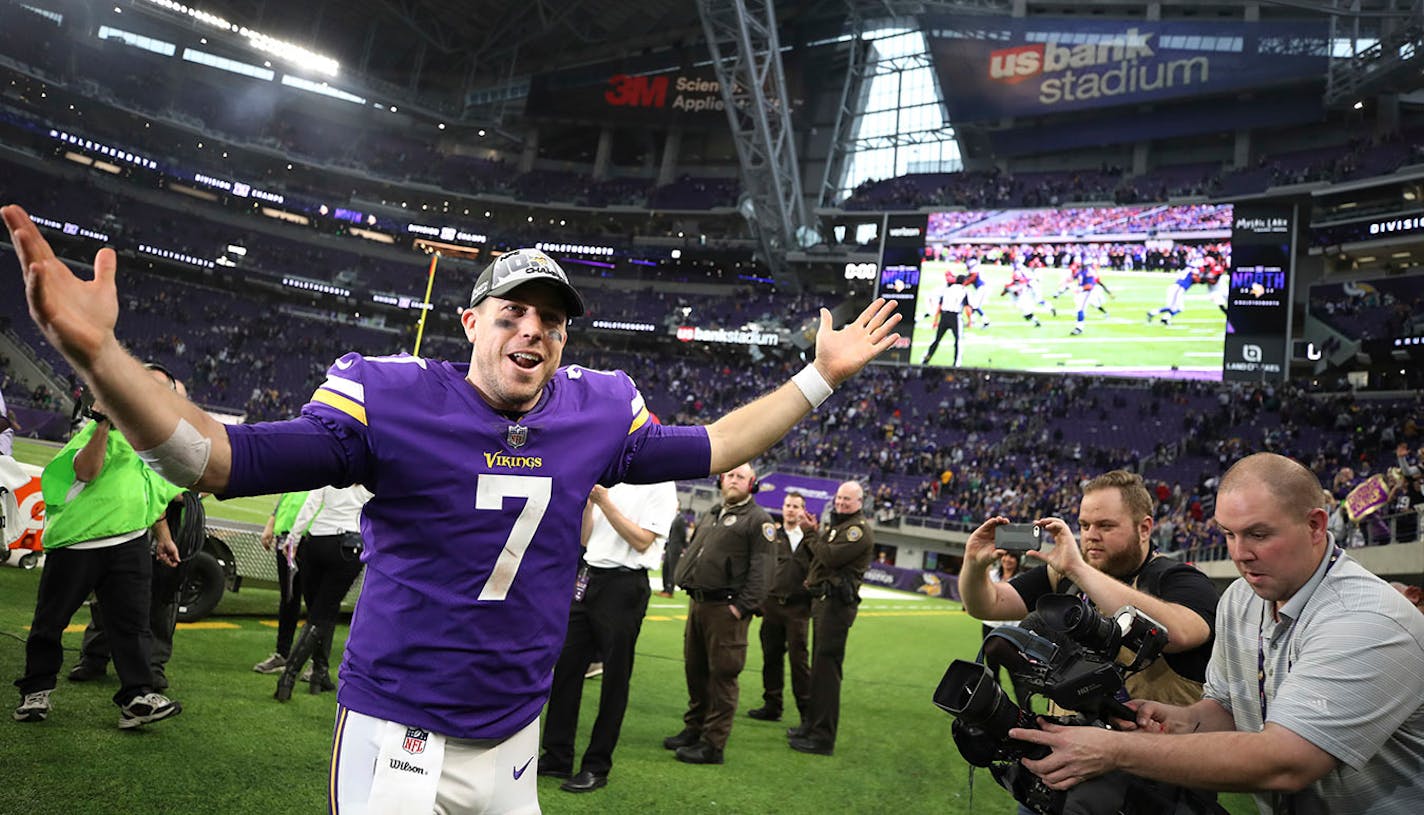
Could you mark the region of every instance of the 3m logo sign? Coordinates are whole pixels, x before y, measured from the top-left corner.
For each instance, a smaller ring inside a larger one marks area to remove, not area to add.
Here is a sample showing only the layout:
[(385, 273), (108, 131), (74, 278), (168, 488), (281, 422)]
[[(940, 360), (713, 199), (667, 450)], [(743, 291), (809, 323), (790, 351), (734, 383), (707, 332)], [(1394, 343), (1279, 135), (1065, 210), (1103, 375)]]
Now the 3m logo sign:
[(670, 80), (668, 76), (632, 76), (625, 74), (617, 74), (609, 79), (609, 88), (604, 94), (607, 104), (615, 106), (664, 108), (666, 104)]

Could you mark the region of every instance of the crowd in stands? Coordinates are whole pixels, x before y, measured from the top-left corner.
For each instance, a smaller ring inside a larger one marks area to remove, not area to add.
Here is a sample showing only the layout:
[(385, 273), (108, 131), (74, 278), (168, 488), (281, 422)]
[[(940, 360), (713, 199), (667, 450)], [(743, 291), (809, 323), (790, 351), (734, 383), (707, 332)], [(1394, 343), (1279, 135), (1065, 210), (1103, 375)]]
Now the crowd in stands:
[(1191, 267), (1217, 265), (1221, 268), (1229, 267), (1231, 256), (1230, 242), (1187, 243), (1182, 240), (1168, 243), (1079, 243), (971, 244), (965, 243), (932, 245), (926, 249), (926, 260), (941, 261), (976, 262), (1003, 265), (1016, 264), (1036, 269), (1052, 269), (1067, 273), (1075, 264), (1087, 264), (1093, 268), (1126, 271), (1140, 270), (1175, 271)]
[(1365, 341), (1424, 335), (1424, 275), (1407, 276), (1340, 283), (1319, 283), (1311, 287), (1308, 305), (1309, 313), (1347, 338)]
[[(845, 385), (834, 401), (798, 427), (768, 455), (762, 466), (825, 475), (866, 478), (887, 517), (910, 517), (968, 530), (995, 513), (1025, 520), (1052, 515), (1074, 518), (1081, 482), (1117, 466), (1140, 472), (1159, 490), (1159, 546), (1165, 551), (1183, 551), (1193, 557), (1221, 549), (1222, 537), (1209, 523), (1217, 477), (1240, 455), (1265, 449), (1307, 461), (1339, 499), (1360, 482), (1396, 464), (1396, 442), (1424, 448), (1424, 398), (1369, 402), (1347, 395), (1321, 397), (1294, 386), (1240, 385), (1181, 380), (1141, 381), (1070, 376), (1027, 375), (876, 366)], [(793, 372), (795, 363), (772, 361), (751, 365), (684, 356), (657, 359), (591, 352), (587, 365), (629, 369), (654, 407), (675, 422), (703, 422), (758, 395)], [(1381, 542), (1377, 531), (1355, 541)]]

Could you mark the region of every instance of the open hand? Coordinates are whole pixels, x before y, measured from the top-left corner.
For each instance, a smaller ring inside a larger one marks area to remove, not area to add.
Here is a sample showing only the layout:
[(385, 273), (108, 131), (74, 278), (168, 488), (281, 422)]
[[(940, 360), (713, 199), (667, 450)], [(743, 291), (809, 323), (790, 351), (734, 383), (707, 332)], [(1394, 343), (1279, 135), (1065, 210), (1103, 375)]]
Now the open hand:
[(116, 256), (112, 249), (104, 248), (97, 253), (94, 263), (95, 277), (91, 282), (80, 279), (57, 257), (26, 212), (20, 206), (10, 205), (0, 210), (21, 265), (31, 317), (50, 343), (81, 371), (86, 370), (107, 344), (116, 342), (114, 335), (118, 306), (115, 284)]
[(891, 331), (901, 321), (901, 315), (895, 314), (896, 304), (878, 297), (853, 320), (839, 330), (832, 330), (832, 318), (829, 310), (822, 308), (820, 312), (820, 325), (816, 340), (816, 367), (831, 386), (836, 387), (859, 371), (872, 359), (895, 344), (900, 335)]

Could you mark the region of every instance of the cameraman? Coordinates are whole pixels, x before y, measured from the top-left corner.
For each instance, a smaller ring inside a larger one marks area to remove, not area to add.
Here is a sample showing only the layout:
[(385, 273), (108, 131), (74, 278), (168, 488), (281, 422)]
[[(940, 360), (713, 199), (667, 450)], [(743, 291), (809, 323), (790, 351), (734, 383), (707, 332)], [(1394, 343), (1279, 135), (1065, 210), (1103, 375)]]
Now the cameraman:
[(1027, 555), (1045, 562), (1005, 582), (993, 583), (989, 571), (1007, 551), (996, 547), (994, 529), (1010, 521), (1002, 517), (990, 518), (969, 537), (958, 587), (967, 613), (979, 620), (1021, 620), (1035, 608), (1040, 598), (1054, 592), (1086, 595), (1103, 615), (1132, 604), (1167, 628), (1170, 638), (1164, 657), (1126, 681), (1130, 697), (1185, 705), (1199, 701), (1212, 642), (1217, 594), (1211, 580), (1193, 566), (1156, 554), (1151, 544), (1154, 502), (1139, 475), (1116, 469), (1086, 483), (1079, 509), (1081, 548), (1065, 522), (1055, 518), (1035, 522), (1053, 537), (1053, 547), (1046, 552), (1028, 551)]
[(1204, 700), (1188, 706), (1136, 703), (1137, 722), (1119, 722), (1131, 734), (1089, 727), (1065, 728), (1045, 723), (1043, 731), (1011, 729), (1010, 737), (1051, 747), (1048, 757), (1022, 762), (1053, 789), (1068, 789), (1113, 769), (1172, 783), (1215, 789), (1255, 791), (1260, 812), (1331, 815), (1418, 813), (1424, 804), (1424, 621), (1397, 592), (1359, 565), (1329, 537), (1318, 477), (1297, 461), (1263, 452), (1238, 461), (1221, 480), (1214, 516), (1242, 578), (1231, 585), (1221, 599), (1222, 628), (1209, 667)]

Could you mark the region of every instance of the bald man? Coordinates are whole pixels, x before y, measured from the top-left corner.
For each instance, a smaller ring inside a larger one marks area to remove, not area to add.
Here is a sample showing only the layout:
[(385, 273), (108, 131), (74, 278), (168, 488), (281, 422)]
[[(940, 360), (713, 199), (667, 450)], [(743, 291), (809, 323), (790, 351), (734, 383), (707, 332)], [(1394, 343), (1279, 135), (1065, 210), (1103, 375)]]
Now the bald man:
[(834, 752), (839, 718), (842, 668), (849, 631), (854, 622), (860, 600), (859, 587), (872, 558), (874, 542), (869, 523), (862, 510), (864, 490), (856, 481), (846, 481), (838, 487), (829, 521), (810, 543), (812, 558), (806, 581), (812, 596), (812, 625), (813, 639), (809, 704), (801, 726), (788, 730), (788, 746), (800, 752), (829, 756)]
[(770, 589), (775, 563), (776, 527), (768, 513), (755, 502), (756, 472), (752, 464), (744, 464), (722, 474), (718, 479), (723, 502), (701, 518), (686, 552), (679, 559), (675, 581), (691, 596), (684, 637), (685, 674), (689, 698), (683, 730), (663, 741), (679, 761), (696, 764), (723, 764), (723, 754), (737, 709), (739, 693), (738, 677), (745, 664), (749, 627), (753, 611), (761, 606)]
[(1011, 729), (1009, 736), (1052, 748), (1046, 758), (1021, 762), (1054, 789), (1067, 789), (1112, 770), (1195, 788), (1254, 792), (1261, 812), (1328, 813), (1339, 815), (1418, 812), (1424, 805), (1424, 620), (1403, 596), (1351, 559), (1329, 535), (1319, 480), (1307, 468), (1288, 458), (1262, 452), (1239, 461), (1222, 478), (1214, 514), (1241, 577), (1224, 592), (1217, 613), (1217, 636), (1201, 701), (1187, 707), (1133, 700), (1137, 721), (1117, 723), (1126, 731), (1044, 724), (1042, 730)]

